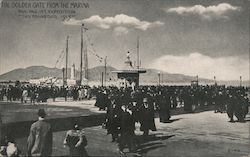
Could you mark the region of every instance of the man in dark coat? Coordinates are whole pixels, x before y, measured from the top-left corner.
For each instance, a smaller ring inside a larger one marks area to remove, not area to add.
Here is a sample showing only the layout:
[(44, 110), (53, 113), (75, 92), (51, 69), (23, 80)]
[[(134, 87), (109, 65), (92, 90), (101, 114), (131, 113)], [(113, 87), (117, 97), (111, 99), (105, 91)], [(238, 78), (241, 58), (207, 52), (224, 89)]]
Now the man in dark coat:
[(28, 156), (51, 156), (52, 152), (52, 134), (51, 125), (47, 122), (44, 119), (46, 115), (45, 110), (40, 108), (38, 112), (39, 120), (31, 125), (30, 132), (27, 143), (28, 143)]
[(141, 125), (140, 130), (144, 132), (143, 135), (146, 136), (148, 135), (149, 131), (149, 130), (156, 131), (156, 129), (154, 119), (154, 108), (153, 104), (148, 101), (148, 98), (143, 98), (143, 104), (140, 109), (140, 123)]
[(107, 114), (106, 123), (106, 127), (108, 134), (111, 134), (112, 138), (112, 142), (116, 141), (118, 138), (119, 131), (121, 120), (121, 106), (118, 105), (117, 103), (118, 103), (117, 99), (113, 96), (111, 96), (111, 98), (109, 99), (111, 99), (110, 103), (107, 108)]
[(244, 120), (244, 118), (243, 113), (244, 115), (243, 106), (243, 102), (241, 101), (241, 97), (238, 93), (235, 97), (235, 115), (236, 117), (239, 122), (243, 122)]
[(135, 146), (134, 145), (134, 139), (135, 133), (134, 135), (135, 126), (135, 122), (134, 118), (132, 114), (132, 111), (128, 108), (128, 104), (122, 104), (121, 121), (121, 127), (120, 129), (121, 137), (118, 144), (120, 153), (122, 154), (124, 153), (123, 150), (125, 147), (127, 145), (130, 151), (133, 151)]
[(108, 105), (109, 103), (110, 105), (110, 99), (109, 101), (108, 95), (106, 90), (102, 90), (104, 91), (99, 92), (96, 99), (96, 103), (95, 106), (99, 107), (99, 110), (105, 110)]
[(247, 94), (245, 94), (243, 98), (242, 96), (242, 100), (243, 114), (244, 119), (245, 118), (249, 111), (249, 99), (247, 98)]
[(169, 97), (165, 95), (161, 95), (159, 102), (159, 114), (160, 122), (165, 123), (170, 122), (170, 106), (171, 104), (170, 99)]

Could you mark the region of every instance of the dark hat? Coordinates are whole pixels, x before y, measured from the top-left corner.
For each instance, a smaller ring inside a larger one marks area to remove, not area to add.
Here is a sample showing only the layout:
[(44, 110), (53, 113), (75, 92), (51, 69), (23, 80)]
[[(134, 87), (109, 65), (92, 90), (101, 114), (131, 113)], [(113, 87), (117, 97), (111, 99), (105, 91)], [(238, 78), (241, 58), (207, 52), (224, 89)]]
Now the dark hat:
[(43, 117), (45, 117), (47, 115), (44, 109), (39, 109), (38, 112), (38, 116)]

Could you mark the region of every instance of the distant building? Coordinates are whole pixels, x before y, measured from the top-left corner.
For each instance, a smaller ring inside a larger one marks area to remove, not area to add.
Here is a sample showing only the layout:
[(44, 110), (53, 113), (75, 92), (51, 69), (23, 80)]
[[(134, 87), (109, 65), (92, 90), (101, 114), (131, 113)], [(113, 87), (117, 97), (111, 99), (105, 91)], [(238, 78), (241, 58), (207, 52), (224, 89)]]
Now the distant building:
[(111, 72), (117, 73), (118, 81), (118, 86), (123, 87), (130, 87), (135, 88), (133, 87), (139, 86), (139, 74), (142, 73), (146, 73), (146, 70), (142, 69), (136, 68), (133, 67), (132, 62), (130, 59), (130, 54), (128, 51), (127, 56), (127, 60), (125, 62), (125, 66), (120, 70), (113, 71)]

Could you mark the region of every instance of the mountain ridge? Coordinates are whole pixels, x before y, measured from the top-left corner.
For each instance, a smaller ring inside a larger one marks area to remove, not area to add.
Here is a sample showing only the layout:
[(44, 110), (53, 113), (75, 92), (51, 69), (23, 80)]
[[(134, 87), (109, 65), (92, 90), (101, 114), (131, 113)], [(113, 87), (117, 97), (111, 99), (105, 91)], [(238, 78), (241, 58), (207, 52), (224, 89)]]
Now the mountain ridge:
[[(53, 68), (44, 66), (29, 66), (31, 67), (22, 68), (18, 68), (8, 72), (1, 75), (0, 76), (0, 81), (7, 81), (11, 80), (13, 81), (18, 80), (23, 81), (27, 81), (33, 78), (50, 77), (57, 77), (62, 78), (62, 70), (57, 68)], [(189, 83), (193, 80), (196, 80), (196, 76), (190, 76), (182, 74), (174, 74), (155, 69), (145, 69), (147, 72), (143, 74), (140, 74), (140, 82), (157, 84), (159, 80), (159, 72), (161, 72), (160, 75), (160, 81), (163, 83)], [(97, 67), (90, 68), (88, 73), (89, 81), (100, 81), (102, 78), (102, 72), (104, 72), (104, 66), (95, 66)], [(106, 80), (109, 81), (116, 81), (117, 77), (116, 73), (111, 72), (116, 70), (118, 70), (113, 67), (109, 66), (107, 66), (107, 73)], [(214, 80), (207, 79), (203, 78), (199, 78), (199, 82), (201, 82), (206, 84), (210, 84), (214, 83)], [(237, 81), (219, 81), (217, 82), (228, 84), (237, 84)], [(75, 74), (76, 78), (79, 78), (80, 74), (80, 72), (76, 70)], [(68, 78), (70, 78), (70, 68), (68, 68)], [(246, 84), (249, 85), (249, 81), (243, 81), (245, 85)]]

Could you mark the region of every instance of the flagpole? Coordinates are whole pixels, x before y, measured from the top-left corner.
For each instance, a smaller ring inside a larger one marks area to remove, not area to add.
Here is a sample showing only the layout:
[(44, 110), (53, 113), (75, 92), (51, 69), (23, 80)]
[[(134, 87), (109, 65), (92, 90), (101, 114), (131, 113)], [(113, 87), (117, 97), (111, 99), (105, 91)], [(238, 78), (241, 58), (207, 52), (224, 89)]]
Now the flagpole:
[(104, 79), (105, 85), (106, 87), (106, 82), (107, 68), (107, 55), (104, 60)]
[(67, 78), (68, 64), (68, 42), (69, 36), (67, 36), (66, 43), (66, 62), (65, 75), (65, 85), (67, 85)]
[(82, 60), (83, 55), (82, 57), (83, 53), (83, 28), (84, 24), (82, 24), (81, 27), (81, 47), (80, 60), (80, 86), (82, 83), (82, 63), (83, 65)]

